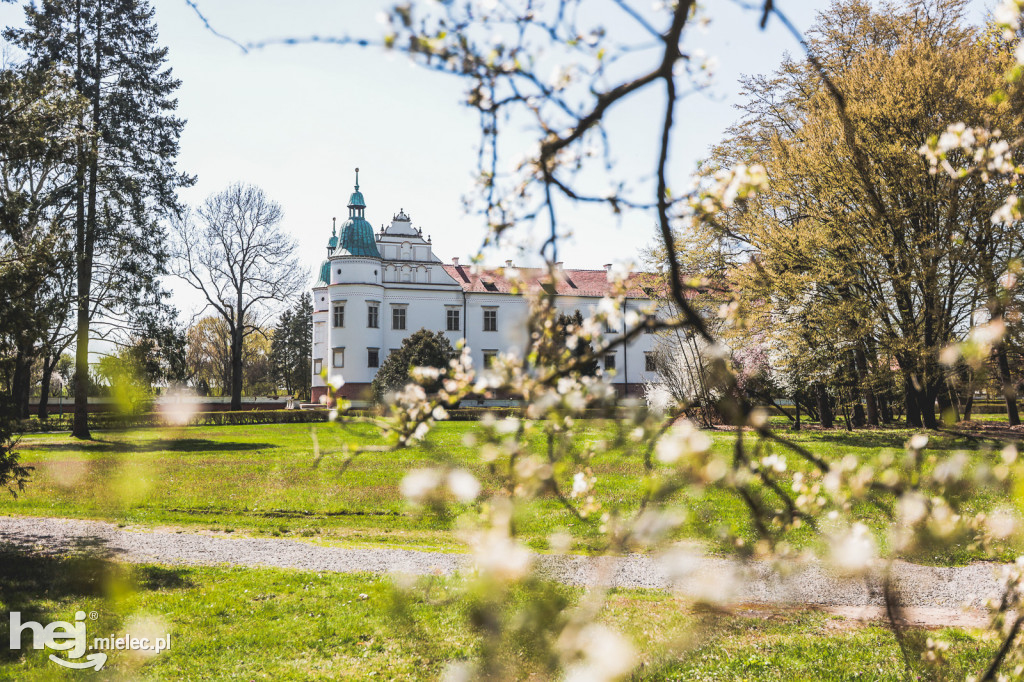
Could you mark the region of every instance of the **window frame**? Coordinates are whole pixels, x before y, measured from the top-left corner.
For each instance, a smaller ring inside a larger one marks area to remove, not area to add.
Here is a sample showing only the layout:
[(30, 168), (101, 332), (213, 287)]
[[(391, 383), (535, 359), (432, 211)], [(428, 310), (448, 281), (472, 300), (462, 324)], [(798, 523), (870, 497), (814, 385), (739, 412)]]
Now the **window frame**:
[[(367, 368), (380, 368), (380, 348), (367, 348)], [(375, 361), (372, 365), (371, 363), (371, 358)]]
[[(498, 332), (498, 307), (485, 307), (483, 310), (483, 327), (482, 331), (487, 332)], [(491, 322), (491, 326), (489, 327), (489, 322)]]
[(645, 352), (645, 372), (657, 372), (655, 357), (653, 352)]
[(367, 304), (367, 328), (375, 329), (379, 329), (379, 310), (380, 306), (379, 303), (373, 302)]
[[(332, 348), (331, 364), (332, 368), (337, 369), (344, 368), (345, 354), (345, 350), (344, 346), (339, 348)], [(338, 364), (338, 359), (340, 353), (341, 362), (342, 363)]]
[[(606, 371), (611, 371), (616, 369), (617, 361), (617, 353), (611, 352), (613, 353), (606, 353), (603, 358), (603, 369)], [(609, 365), (609, 360), (611, 361)]]
[[(396, 305), (392, 307), (392, 330), (401, 331), (406, 331), (408, 326), (407, 313), (407, 306), (403, 305), (400, 306)], [(402, 323), (400, 327), (396, 325), (396, 321), (400, 317)]]
[[(334, 302), (332, 305), (332, 328), (344, 328), (345, 306), (345, 302)], [(339, 317), (340, 319), (340, 325), (339, 322)]]
[(313, 362), (313, 373), (318, 376), (322, 373), (323, 369), (323, 358), (315, 358)]
[[(446, 330), (450, 332), (455, 331), (461, 331), (461, 311), (457, 308), (450, 308), (446, 308)], [(454, 320), (454, 327), (453, 324), (453, 318)]]
[(483, 359), (483, 365), (484, 369), (489, 369), (498, 356), (499, 351), (496, 349), (488, 349), (482, 351)]

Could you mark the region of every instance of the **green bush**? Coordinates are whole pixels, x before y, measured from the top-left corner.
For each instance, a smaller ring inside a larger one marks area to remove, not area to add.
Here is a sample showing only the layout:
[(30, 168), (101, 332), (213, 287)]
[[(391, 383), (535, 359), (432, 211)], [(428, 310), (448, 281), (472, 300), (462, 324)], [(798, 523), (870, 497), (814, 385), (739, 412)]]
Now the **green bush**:
[[(174, 420), (167, 414), (156, 412), (136, 414), (106, 413), (94, 413), (89, 416), (90, 429), (124, 429), (169, 426), (204, 426), (309, 423), (327, 421), (328, 411), (324, 409), (314, 410), (258, 410), (197, 412), (188, 417), (186, 421)], [(45, 421), (34, 418), (21, 421), (20, 432), (63, 431), (71, 429), (73, 417), (70, 413), (62, 416), (52, 416)], [(362, 416), (365, 412), (353, 410), (353, 413)]]
[[(421, 329), (403, 340), (401, 347), (389, 353), (375, 376), (371, 386), (375, 402), (381, 403), (387, 393), (401, 389), (410, 382), (409, 372), (412, 367), (433, 367), (439, 369), (442, 374), (447, 371), (449, 360), (455, 353), (446, 336), (441, 332), (434, 332), (425, 329)], [(442, 383), (438, 380), (423, 387), (430, 393), (437, 391)]]

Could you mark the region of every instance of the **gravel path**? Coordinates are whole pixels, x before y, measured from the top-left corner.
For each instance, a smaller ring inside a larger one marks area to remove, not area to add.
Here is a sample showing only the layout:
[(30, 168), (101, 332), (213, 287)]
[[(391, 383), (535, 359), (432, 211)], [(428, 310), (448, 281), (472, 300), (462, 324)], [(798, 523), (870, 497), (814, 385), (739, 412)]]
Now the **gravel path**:
[[(394, 549), (355, 549), (324, 546), (287, 539), (230, 538), (190, 533), (123, 529), (106, 522), (30, 517), (0, 517), (0, 543), (28, 550), (51, 553), (90, 549), (118, 560), (138, 563), (267, 566), (317, 571), (429, 574), (450, 574), (473, 567), (471, 555)], [(802, 605), (830, 608), (843, 613), (860, 608), (867, 614), (876, 613), (883, 602), (876, 585), (838, 577), (815, 565), (784, 576), (763, 563), (744, 564), (733, 560), (692, 555), (667, 556), (660, 559), (642, 555), (603, 557), (535, 555), (539, 567), (549, 578), (573, 585), (610, 585), (614, 587), (672, 589), (693, 596), (703, 596), (740, 604)], [(987, 599), (998, 594), (997, 565), (981, 563), (951, 569), (904, 564), (896, 566), (897, 583), (905, 606), (932, 615), (924, 620), (943, 625), (966, 608), (979, 610)]]

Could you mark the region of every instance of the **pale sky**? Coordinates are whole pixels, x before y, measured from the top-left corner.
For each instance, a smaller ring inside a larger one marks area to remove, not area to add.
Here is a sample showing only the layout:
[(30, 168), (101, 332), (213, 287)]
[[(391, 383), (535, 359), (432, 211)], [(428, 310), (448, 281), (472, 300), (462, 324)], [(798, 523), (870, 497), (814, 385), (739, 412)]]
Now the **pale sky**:
[[(314, 269), (325, 256), (333, 215), (344, 221), (356, 165), (367, 204), (366, 216), (376, 229), (402, 207), (433, 241), (436, 254), (445, 261), (474, 254), (485, 234), (477, 217), (463, 215), (461, 196), (470, 188), (477, 143), (477, 120), (473, 111), (461, 105), (464, 82), (411, 65), (407, 59), (378, 49), (324, 45), (274, 46), (244, 54), (239, 48), (207, 31), (185, 0), (154, 0), (161, 43), (169, 48), (169, 62), (182, 85), (178, 92), (180, 115), (188, 120), (181, 140), (180, 169), (198, 175), (197, 185), (183, 192), (183, 200), (194, 204), (236, 180), (259, 185), (284, 208), (284, 227), (299, 241), (301, 258), (313, 281)], [(712, 22), (705, 33), (692, 32), (692, 43), (719, 59), (714, 88), (684, 100), (678, 110), (672, 161), (672, 184), (683, 187), (694, 166), (735, 118), (739, 74), (770, 72), (787, 52), (800, 52), (795, 40), (774, 20), (765, 32), (757, 28), (758, 14), (727, 0), (706, 3)], [(365, 0), (196, 0), (213, 27), (243, 43), (277, 38), (352, 34), (378, 38), (384, 30), (375, 17), (388, 3)], [(560, 257), (568, 267), (596, 268), (605, 263), (634, 260), (653, 237), (654, 216), (633, 214), (620, 221), (601, 209), (569, 214), (575, 237), (563, 245)], [(644, 180), (654, 167), (658, 99), (646, 96), (614, 113), (610, 132), (625, 142), (618, 156), (619, 171)], [(799, 29), (806, 29), (826, 0), (783, 0), (777, 3)], [(182, 282), (166, 281), (186, 321), (200, 301)], [(630, 20), (606, 0), (588, 0), (611, 25), (622, 25)], [(535, 256), (503, 252), (488, 254), (488, 263), (499, 264), (511, 257), (521, 264), (536, 264)], [(2, 4), (0, 18), (4, 25), (21, 24), (21, 7)], [(976, 21), (991, 2), (977, 1)]]

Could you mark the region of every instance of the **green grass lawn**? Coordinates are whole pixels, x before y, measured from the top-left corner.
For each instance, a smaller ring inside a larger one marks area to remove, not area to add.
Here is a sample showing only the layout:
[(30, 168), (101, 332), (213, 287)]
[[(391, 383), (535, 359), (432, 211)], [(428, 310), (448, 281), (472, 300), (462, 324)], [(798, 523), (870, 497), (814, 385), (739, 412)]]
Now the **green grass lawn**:
[[(468, 659), (480, 653), (481, 642), (470, 629), (466, 600), (447, 600), (456, 579), (435, 580), (415, 598), (398, 601), (389, 579), (365, 574), (328, 574), (266, 569), (127, 566), (86, 558), (31, 557), (0, 551), (0, 611), (20, 610), (27, 621), (73, 620), (76, 610), (97, 613), (87, 624), (87, 638), (148, 630), (159, 637), (170, 632), (172, 648), (154, 658), (114, 651), (103, 672), (63, 670), (47, 660), (45, 651), (0, 649), (0, 679), (21, 681), (63, 679), (188, 680), (437, 679), (447, 661)], [(862, 626), (819, 612), (760, 612), (755, 616), (693, 614), (684, 603), (663, 593), (633, 590), (615, 592), (597, 619), (631, 637), (643, 665), (636, 679), (683, 680), (907, 680), (897, 642), (888, 630), (874, 626)], [(908, 638), (917, 641), (931, 635), (951, 643), (942, 672), (950, 679), (963, 679), (968, 672), (978, 672), (997, 643), (970, 631), (946, 630), (909, 632)], [(557, 586), (551, 588), (571, 603), (580, 598), (581, 590)], [(699, 620), (711, 635), (694, 639), (692, 627)], [(0, 622), (0, 640), (8, 641), (7, 621)], [(516, 605), (506, 615), (514, 622)]]
[[(16, 499), (0, 495), (0, 513), (105, 519), (132, 525), (181, 527), (226, 532), (289, 536), (328, 542), (456, 550), (461, 547), (453, 531), (459, 513), (473, 513), (469, 506), (457, 507), (453, 515), (419, 514), (402, 499), (398, 486), (407, 471), (441, 461), (471, 469), (487, 487), (496, 481), (463, 438), (477, 427), (473, 422), (439, 423), (425, 445), (386, 454), (364, 454), (342, 472), (339, 453), (345, 443), (376, 443), (379, 436), (368, 426), (309, 425), (305, 424), (145, 429), (97, 434), (98, 441), (82, 443), (60, 433), (25, 436), (18, 448), (24, 463), (35, 467), (32, 481)], [(686, 520), (677, 537), (704, 539), (713, 551), (724, 530), (753, 538), (742, 501), (728, 491), (680, 492), (677, 503)], [(833, 461), (850, 454), (862, 459), (887, 449), (899, 454), (912, 431), (806, 431), (786, 436)], [(543, 551), (552, 532), (568, 531), (575, 537), (577, 551), (599, 549), (599, 519), (577, 520), (550, 498), (534, 502), (517, 526), (534, 549)], [(641, 456), (626, 449), (598, 455), (592, 465), (598, 477), (597, 497), (608, 505), (628, 510), (636, 508), (643, 494)], [(940, 459), (961, 448), (976, 458), (996, 460), (990, 443), (933, 434), (930, 453)], [(961, 548), (918, 559), (938, 563), (959, 563), (981, 556)], [(989, 494), (970, 500), (968, 508), (987, 509), (1011, 502)], [(613, 427), (596, 421), (586, 428), (580, 440), (605, 438)], [(886, 521), (866, 505), (857, 512), (876, 527), (882, 539)], [(713, 446), (727, 453), (734, 443), (735, 433), (715, 432)], [(314, 469), (313, 429), (326, 459)], [(809, 543), (810, 532), (804, 528), (791, 534), (794, 544)], [(790, 456), (791, 468), (799, 464)]]

